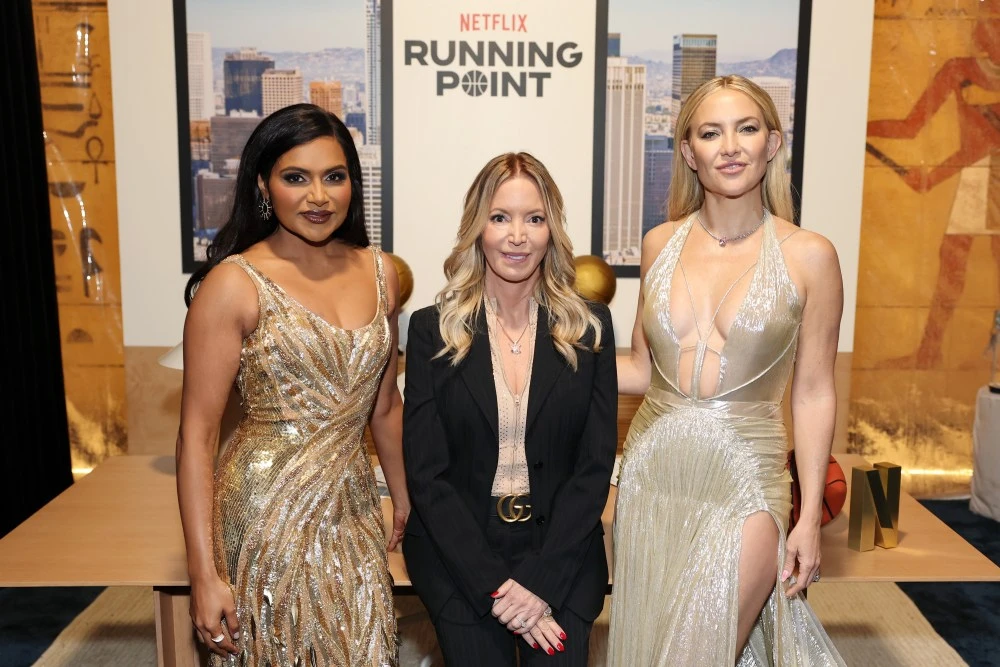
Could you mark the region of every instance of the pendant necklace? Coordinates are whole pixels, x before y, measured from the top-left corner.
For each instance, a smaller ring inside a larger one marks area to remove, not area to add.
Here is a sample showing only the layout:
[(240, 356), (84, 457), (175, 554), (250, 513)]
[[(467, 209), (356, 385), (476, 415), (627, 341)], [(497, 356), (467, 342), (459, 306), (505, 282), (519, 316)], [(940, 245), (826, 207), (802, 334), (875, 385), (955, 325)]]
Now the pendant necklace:
[(717, 236), (710, 231), (705, 225), (701, 219), (700, 212), (697, 216), (697, 220), (699, 224), (706, 233), (718, 243), (720, 247), (725, 247), (727, 244), (742, 240), (754, 234), (763, 224), (767, 215), (766, 208), (760, 221), (750, 229), (733, 237)]
[(503, 333), (510, 343), (509, 348), (512, 354), (517, 355), (522, 353), (520, 342), (531, 323), (530, 316), (528, 321), (522, 331), (516, 339), (512, 338), (505, 328), (495, 308), (490, 303), (490, 308), (493, 312), (494, 318)]

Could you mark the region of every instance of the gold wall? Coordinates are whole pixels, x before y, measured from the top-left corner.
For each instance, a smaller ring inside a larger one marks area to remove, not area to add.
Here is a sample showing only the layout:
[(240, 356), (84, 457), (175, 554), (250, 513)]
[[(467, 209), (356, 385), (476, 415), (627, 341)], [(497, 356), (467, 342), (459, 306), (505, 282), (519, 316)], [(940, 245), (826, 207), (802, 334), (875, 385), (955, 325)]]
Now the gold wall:
[(73, 469), (77, 475), (126, 448), (125, 388), (115, 164), (107, 2), (90, 0), (86, 2), (33, 0), (33, 14), (41, 93), (63, 365)]
[(995, 309), (1000, 308), (1000, 0), (876, 0), (871, 74), (849, 430), (849, 449), (872, 460), (887, 460), (904, 466), (904, 485), (913, 494), (928, 496), (967, 492), (971, 468), (971, 433), (976, 391), (989, 380), (989, 359), (984, 355)]

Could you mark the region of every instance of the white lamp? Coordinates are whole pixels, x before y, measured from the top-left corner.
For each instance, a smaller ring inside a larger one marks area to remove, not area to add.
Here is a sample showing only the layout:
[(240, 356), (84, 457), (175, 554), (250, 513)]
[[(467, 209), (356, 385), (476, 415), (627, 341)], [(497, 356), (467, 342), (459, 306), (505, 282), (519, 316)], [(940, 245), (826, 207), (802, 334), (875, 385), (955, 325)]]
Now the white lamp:
[(178, 370), (183, 370), (183, 343), (179, 343), (172, 348), (158, 359), (158, 363), (165, 367)]

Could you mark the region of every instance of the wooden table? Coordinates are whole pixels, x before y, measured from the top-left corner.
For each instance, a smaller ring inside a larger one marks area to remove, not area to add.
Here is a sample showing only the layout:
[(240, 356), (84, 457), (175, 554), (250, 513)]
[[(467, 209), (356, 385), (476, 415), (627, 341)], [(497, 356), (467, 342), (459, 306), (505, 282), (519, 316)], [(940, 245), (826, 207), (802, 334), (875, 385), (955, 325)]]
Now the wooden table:
[[(0, 540), (0, 586), (142, 586), (154, 589), (158, 663), (162, 667), (193, 667), (201, 662), (188, 613), (189, 591), (182, 533), (175, 492), (175, 470), (173, 457), (122, 456), (109, 459)], [(840, 516), (823, 529), (823, 581), (1000, 581), (1000, 569), (909, 496), (903, 495), (900, 508), (901, 535), (898, 548), (860, 553), (847, 549), (847, 515)], [(397, 551), (388, 556), (396, 594), (412, 594), (402, 555)], [(615, 490), (613, 486), (603, 517), (608, 551), (610, 557)], [(859, 456), (837, 455), (849, 478), (850, 466), (863, 462)]]

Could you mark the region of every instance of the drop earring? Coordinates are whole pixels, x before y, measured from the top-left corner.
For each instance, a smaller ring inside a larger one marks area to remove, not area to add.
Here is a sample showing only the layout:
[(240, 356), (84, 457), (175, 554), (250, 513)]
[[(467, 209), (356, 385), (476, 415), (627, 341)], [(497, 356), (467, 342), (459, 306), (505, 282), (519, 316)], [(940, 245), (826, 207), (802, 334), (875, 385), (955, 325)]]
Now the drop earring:
[(272, 205), (269, 199), (262, 197), (258, 205), (258, 210), (260, 217), (264, 222), (271, 218), (273, 211)]

